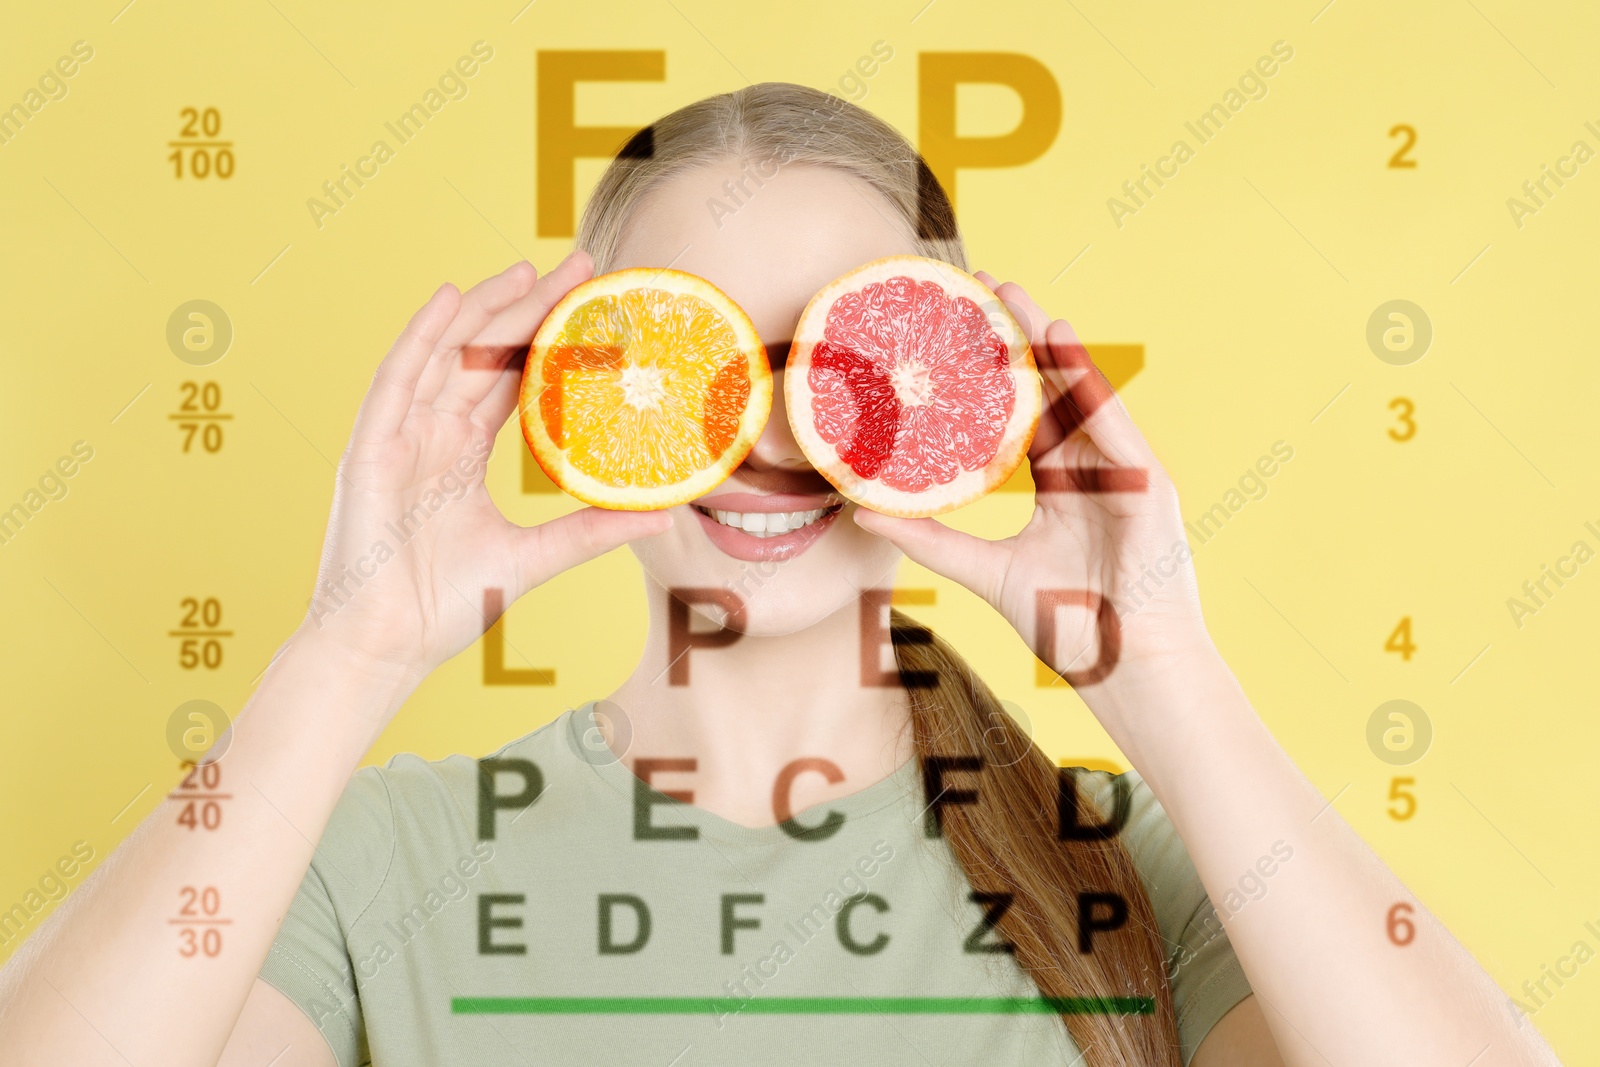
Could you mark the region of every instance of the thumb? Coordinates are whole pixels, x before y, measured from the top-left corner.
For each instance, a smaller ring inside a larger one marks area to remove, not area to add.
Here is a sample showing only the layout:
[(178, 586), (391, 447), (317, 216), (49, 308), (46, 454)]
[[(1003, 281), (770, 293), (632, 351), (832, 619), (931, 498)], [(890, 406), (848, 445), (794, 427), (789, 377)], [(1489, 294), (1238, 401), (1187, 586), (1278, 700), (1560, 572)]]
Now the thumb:
[(636, 539), (662, 533), (673, 525), (673, 516), (667, 511), (618, 511), (586, 506), (578, 510), (533, 527), (519, 529), (513, 534), (517, 558), (518, 596), (567, 570)]
[(951, 528), (931, 518), (910, 519), (891, 516), (857, 507), (854, 518), (858, 526), (891, 542), (913, 561), (945, 577), (952, 579), (993, 605), (997, 599), (1006, 564), (1006, 550), (997, 543)]

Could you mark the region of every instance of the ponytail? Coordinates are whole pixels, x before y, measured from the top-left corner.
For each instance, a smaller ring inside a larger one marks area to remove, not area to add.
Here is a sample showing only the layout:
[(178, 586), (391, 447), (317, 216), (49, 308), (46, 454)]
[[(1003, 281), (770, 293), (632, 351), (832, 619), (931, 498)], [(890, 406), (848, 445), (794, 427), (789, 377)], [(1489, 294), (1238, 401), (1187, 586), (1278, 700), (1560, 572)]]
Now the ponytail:
[[(1006, 712), (990, 689), (949, 645), (902, 613), (891, 609), (891, 640), (900, 674), (932, 679), (932, 686), (909, 688), (914, 755), (924, 767), (930, 757), (979, 756), (985, 776), (976, 802), (942, 808), (941, 830), (974, 892), (1009, 894), (1012, 905), (1000, 916), (996, 932), (1014, 947), (1014, 958), (1046, 997), (1147, 997), (1155, 1001), (1152, 1015), (1062, 1013), (1062, 1021), (1090, 1067), (1182, 1067), (1163, 944), (1152, 905), (1130, 856), (1115, 836), (1090, 840), (1057, 840), (1058, 789), (1077, 789), (1078, 811), (1093, 810), (1075, 776), (1062, 775)], [(1090, 954), (1077, 951), (1079, 893), (1114, 893), (1126, 902), (1127, 922), (1115, 931), (1096, 933)]]

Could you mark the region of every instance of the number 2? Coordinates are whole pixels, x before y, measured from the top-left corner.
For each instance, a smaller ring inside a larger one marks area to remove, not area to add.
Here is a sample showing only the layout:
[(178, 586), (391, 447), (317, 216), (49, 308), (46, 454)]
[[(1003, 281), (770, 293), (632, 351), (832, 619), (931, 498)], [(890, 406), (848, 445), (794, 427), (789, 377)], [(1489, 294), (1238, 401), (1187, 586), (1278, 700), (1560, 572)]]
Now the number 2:
[(179, 136), (186, 138), (197, 137), (195, 126), (198, 121), (205, 136), (214, 138), (220, 131), (220, 113), (214, 108), (206, 108), (203, 114), (193, 107), (180, 109), (179, 117), (187, 117), (187, 121), (183, 126)]
[(1406, 157), (1406, 153), (1410, 151), (1417, 141), (1417, 133), (1412, 126), (1404, 124), (1397, 124), (1389, 130), (1388, 136), (1392, 138), (1398, 135), (1403, 135), (1406, 139), (1389, 160), (1387, 167), (1397, 169), (1413, 169), (1417, 167), (1417, 161)]
[(183, 886), (180, 891), (180, 896), (186, 898), (179, 911), (180, 916), (196, 916), (195, 906), (198, 901), (202, 913), (209, 916), (216, 914), (220, 906), (220, 893), (214, 886), (207, 886), (200, 889), (190, 886)]

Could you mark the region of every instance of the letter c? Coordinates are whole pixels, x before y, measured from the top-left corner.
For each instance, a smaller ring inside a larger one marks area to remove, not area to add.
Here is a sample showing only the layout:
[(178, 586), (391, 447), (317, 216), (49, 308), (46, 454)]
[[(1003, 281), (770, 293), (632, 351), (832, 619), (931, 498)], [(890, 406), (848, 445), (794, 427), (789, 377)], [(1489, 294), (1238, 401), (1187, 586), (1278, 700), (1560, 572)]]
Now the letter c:
[(1561, 157), (1555, 162), (1555, 169), (1562, 177), (1571, 178), (1577, 176), (1578, 168), (1575, 164), (1570, 173), (1563, 168), (1563, 163), (1570, 161), (1572, 157), (1570, 155)]
[(841, 829), (846, 817), (838, 811), (830, 811), (821, 824), (808, 827), (794, 821), (791, 803), (792, 782), (801, 773), (813, 771), (823, 774), (830, 784), (838, 784), (846, 777), (837, 765), (823, 758), (811, 757), (794, 760), (784, 766), (775, 780), (772, 799), (774, 815), (784, 832), (797, 840), (819, 841), (831, 837)]
[(858, 905), (867, 904), (880, 914), (890, 911), (888, 901), (876, 894), (867, 893), (853, 896), (848, 899), (836, 918), (836, 931), (840, 944), (848, 951), (856, 955), (874, 955), (882, 951), (888, 945), (890, 938), (888, 934), (880, 932), (871, 942), (863, 943), (856, 941), (852, 935), (850, 925), (850, 914)]
[(1555, 569), (1563, 578), (1572, 578), (1576, 576), (1578, 572), (1578, 566), (1574, 563), (1571, 573), (1563, 568), (1563, 564), (1573, 561), (1571, 556), (1563, 556), (1558, 559), (1555, 564)]
[(1178, 172), (1178, 167), (1175, 162), (1170, 173), (1163, 168), (1162, 164), (1171, 160), (1172, 156), (1163, 156), (1155, 162), (1155, 169), (1163, 178), (1171, 178), (1176, 176)]
[(370, 174), (362, 165), (371, 161), (371, 156), (362, 156), (356, 162), (355, 169), (362, 177), (369, 178), (376, 177), (379, 167), (374, 163)]

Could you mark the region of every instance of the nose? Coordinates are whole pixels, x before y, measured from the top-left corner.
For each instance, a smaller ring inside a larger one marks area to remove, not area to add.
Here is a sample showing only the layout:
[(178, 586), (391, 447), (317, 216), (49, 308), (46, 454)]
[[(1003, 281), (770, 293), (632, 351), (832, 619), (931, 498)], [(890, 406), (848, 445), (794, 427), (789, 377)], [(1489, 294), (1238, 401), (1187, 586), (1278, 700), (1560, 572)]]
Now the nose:
[(788, 340), (766, 343), (773, 374), (773, 395), (770, 414), (761, 435), (742, 465), (758, 471), (812, 470), (811, 464), (799, 446), (790, 427), (784, 393), (785, 372), (784, 367), (790, 345)]

